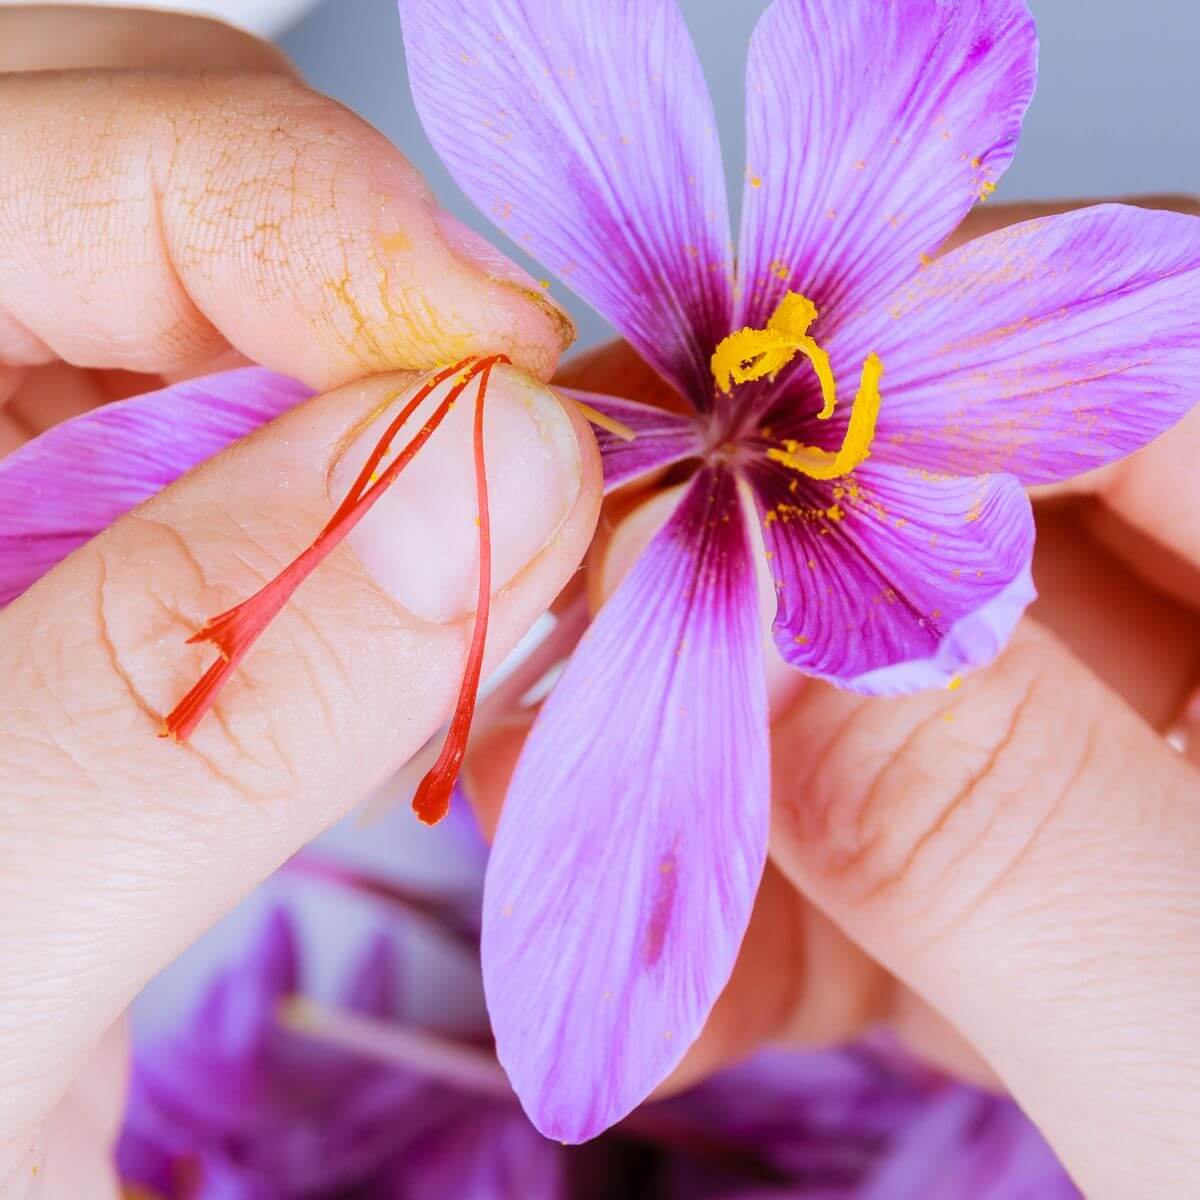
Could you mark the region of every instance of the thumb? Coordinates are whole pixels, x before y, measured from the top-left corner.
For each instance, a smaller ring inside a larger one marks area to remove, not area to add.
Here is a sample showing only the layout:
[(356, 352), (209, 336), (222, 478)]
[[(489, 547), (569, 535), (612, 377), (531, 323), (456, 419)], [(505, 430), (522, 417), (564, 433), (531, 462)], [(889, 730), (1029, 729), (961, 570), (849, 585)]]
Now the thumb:
[[(69, 557), (0, 613), (0, 808), (5, 832), (0, 881), (0, 1140), (45, 1116), (88, 1051), (142, 984), (275, 867), (418, 750), (445, 719), (458, 693), (472, 631), (479, 558), (471, 402), (455, 406), (392, 488), (315, 571), (262, 636), (187, 744), (156, 737), (168, 712), (215, 657), (211, 648), (184, 644), (206, 619), (252, 594), (314, 540), (384, 425), (415, 387), (411, 375), (356, 383), (301, 405), (173, 484)], [(46, 542), (64, 546), (96, 514), (97, 496), (133, 498), (254, 419), (296, 400), (295, 385), (250, 368), (104, 408), (49, 433), (0, 466), (0, 560), (47, 553)], [(492, 543), (492, 593), (487, 659), (496, 662), (542, 613), (579, 564), (594, 527), (599, 504), (600, 464), (590, 432), (552, 391), (515, 368), (500, 367), (491, 374), (483, 425)], [(41, 527), (18, 524), (26, 508)]]
[(1050, 636), (1030, 625), (1000, 660), (953, 691), (887, 701), (869, 700), (810, 685), (777, 727), (773, 858), (791, 879), (872, 954), (948, 1018), (989, 1062), (1053, 1144), (1092, 1200), (1200, 1194), (1200, 1161), (1194, 1141), (1200, 1091), (1200, 775)]

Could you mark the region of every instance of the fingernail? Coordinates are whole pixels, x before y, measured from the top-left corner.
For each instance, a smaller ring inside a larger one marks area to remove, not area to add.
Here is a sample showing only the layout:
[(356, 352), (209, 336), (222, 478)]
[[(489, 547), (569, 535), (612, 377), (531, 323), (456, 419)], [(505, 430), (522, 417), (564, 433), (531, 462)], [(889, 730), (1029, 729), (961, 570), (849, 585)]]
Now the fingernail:
[[(414, 615), (436, 623), (459, 619), (476, 608), (479, 562), (476, 485), (472, 442), (476, 385), (471, 383), (431, 437), (379, 501), (347, 537), (347, 544), (379, 585)], [(485, 398), (484, 441), (491, 527), (493, 595), (514, 578), (553, 538), (573, 508), (581, 487), (581, 453), (574, 426), (554, 392), (513, 367), (494, 368)], [(362, 430), (335, 465), (329, 483), (334, 504), (345, 495), (385, 430), (415, 391), (417, 383)], [(446, 392), (443, 386), (418, 410), (395, 440), (383, 467), (406, 445)]]

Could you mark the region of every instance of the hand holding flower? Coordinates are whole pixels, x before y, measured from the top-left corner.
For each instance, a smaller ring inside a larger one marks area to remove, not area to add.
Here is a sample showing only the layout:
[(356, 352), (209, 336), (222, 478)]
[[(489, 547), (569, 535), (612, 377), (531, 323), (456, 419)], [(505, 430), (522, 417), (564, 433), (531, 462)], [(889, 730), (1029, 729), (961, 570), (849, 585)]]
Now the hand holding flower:
[[(50, 425), (56, 428), (0, 468), (0, 786), (0, 1194), (95, 1200), (114, 1194), (106, 1157), (123, 1086), (119, 1031), (106, 1035), (138, 989), (275, 867), (421, 748), (454, 704), (472, 625), (478, 562), (471, 404), (451, 412), (409, 470), (299, 595), (243, 674), (235, 718), (223, 704), (186, 747), (157, 737), (163, 718), (214, 654), (183, 643), (207, 618), (252, 591), (313, 538), (417, 375), (450, 355), (503, 353), (526, 368), (494, 372), (484, 413), (495, 591), (487, 645), (493, 662), (515, 643), (574, 572), (594, 530), (600, 473), (591, 434), (541, 383), (562, 349), (563, 320), (506, 276), (499, 256), (462, 258), (462, 239), (400, 155), (361, 121), (294, 82), (275, 51), (222, 27), (179, 17), (0, 9), (0, 46), (8, 67), (65, 68), (0, 76), (0, 436), (9, 451)], [(164, 377), (193, 377), (240, 355), (287, 369), (300, 383), (251, 367), (161, 390)], [(198, 75), (214, 64), (240, 66), (244, 74)], [(162, 69), (164, 46), (180, 48), (176, 70)], [(52, 571), (49, 567), (110, 524), (109, 530)]]

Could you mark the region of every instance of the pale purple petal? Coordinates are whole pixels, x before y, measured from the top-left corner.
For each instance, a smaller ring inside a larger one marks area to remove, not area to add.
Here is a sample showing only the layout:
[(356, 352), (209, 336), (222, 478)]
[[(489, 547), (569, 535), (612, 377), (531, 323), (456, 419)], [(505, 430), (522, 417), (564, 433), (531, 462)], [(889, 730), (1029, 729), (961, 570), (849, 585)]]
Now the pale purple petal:
[(187, 1180), (186, 1190), (180, 1190), (177, 1184), (168, 1195), (178, 1195), (189, 1200), (279, 1200), (278, 1187), (272, 1179), (260, 1175), (253, 1170), (238, 1166), (216, 1155), (206, 1155), (197, 1160), (194, 1173), (185, 1170), (184, 1175)]
[(874, 315), (845, 330), (830, 348), (837, 366), (849, 371), (870, 349), (880, 354), (884, 365), (883, 402), (873, 454), (880, 459), (962, 475), (1003, 470), (1030, 484), (1062, 480), (1139, 449), (1176, 421), (1200, 398), (1200, 218), (1107, 204), (1021, 224), (973, 241), (932, 264)]
[(942, 1200), (1079, 1200), (1080, 1195), (1036, 1129), (1027, 1120), (1014, 1103), (962, 1086), (946, 1085), (908, 1125), (895, 1131), (889, 1150), (858, 1195), (858, 1200), (924, 1200), (933, 1195)]
[(619, 397), (560, 387), (562, 393), (629, 427), (635, 435), (634, 440), (626, 440), (601, 427), (593, 426), (603, 463), (605, 492), (609, 491), (630, 481), (701, 453), (703, 445), (699, 426), (693, 418)]
[(737, 325), (761, 326), (789, 287), (811, 297), (822, 314), (815, 336), (822, 338), (861, 307), (875, 304), (919, 268), (921, 254), (932, 254), (1008, 165), (1036, 80), (1037, 36), (1024, 0), (775, 0), (759, 23), (752, 42), (747, 78), (748, 154), (740, 254)]
[(388, 934), (380, 933), (372, 939), (343, 987), (339, 1005), (345, 1010), (366, 1016), (386, 1020), (398, 1018), (401, 1008), (398, 990), (398, 970), (393, 940)]
[(230, 1060), (252, 1057), (260, 1053), (272, 1027), (279, 1004), (298, 988), (300, 972), (297, 934), (291, 917), (283, 908), (271, 908), (255, 931), (237, 963), (217, 976), (203, 998), (193, 1019), (195, 1029), (204, 1038), (209, 1055)]
[(723, 171), (712, 107), (699, 62), (675, 0), (620, 0), (564, 4), (559, 0), (400, 0), (410, 79), (417, 108), (434, 146), (468, 196), (506, 233), (611, 321), (641, 354), (694, 402), (704, 405), (712, 395), (708, 357), (729, 328), (732, 255)]
[(507, 795), (485, 885), (483, 956), (485, 988), (501, 1061), (533, 1122), (546, 1136), (571, 1143), (588, 1139), (626, 1114), (672, 1070), (699, 1032), (734, 963), (763, 867), (768, 809), (768, 761), (765, 692), (754, 566), (735, 481), (727, 469), (710, 467), (696, 476), (674, 516), (652, 541), (580, 643), (530, 735)]
[(987, 664), (1000, 652), (1035, 592), (1029, 571), (1035, 533), (1029, 501), (1019, 483), (1010, 476), (982, 476), (968, 479), (926, 477), (909, 469), (876, 463), (873, 458), (849, 479), (824, 485), (767, 461), (751, 468), (779, 601), (773, 632), (781, 656), (795, 667), (863, 694), (893, 694), (946, 685), (962, 672)]
[(154, 495), (184, 473), (312, 394), (301, 384), (258, 368), (245, 368), (194, 380), (101, 407), (55, 427), (0, 461), (0, 607), (10, 602), (61, 560), (142, 501)]

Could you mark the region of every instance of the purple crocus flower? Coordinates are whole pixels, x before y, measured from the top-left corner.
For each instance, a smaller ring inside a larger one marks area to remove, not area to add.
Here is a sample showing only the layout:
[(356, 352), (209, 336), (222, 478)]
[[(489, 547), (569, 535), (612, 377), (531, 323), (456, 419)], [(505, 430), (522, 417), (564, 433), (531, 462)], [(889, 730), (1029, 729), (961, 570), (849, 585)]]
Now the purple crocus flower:
[[(938, 247), (1007, 166), (1036, 75), (1034, 25), (1020, 0), (775, 0), (755, 32), (748, 69), (749, 161), (738, 258), (732, 251), (719, 150), (701, 73), (674, 0), (401, 0), (414, 93), (438, 149), (478, 204), (606, 316), (673, 388), (690, 416), (596, 395), (578, 397), (633, 430), (633, 441), (602, 435), (608, 485), (679, 483), (676, 509), (590, 628), (543, 709), (514, 778), (490, 865), (485, 897), (484, 978), (501, 1060), (539, 1130), (564, 1141), (584, 1140), (628, 1113), (681, 1059), (731, 972), (763, 867), (768, 809), (767, 721), (756, 576), (768, 568), (777, 592), (774, 647), (792, 667), (862, 692), (887, 693), (946, 683), (995, 655), (1034, 593), (1028, 572), (1034, 531), (1023, 485), (1057, 481), (1133, 452), (1191, 406), (1200, 359), (1200, 221), (1112, 205), (1015, 226), (934, 260)], [(106, 407), (53, 430), (0, 464), (0, 605), (11, 600), (66, 554), (188, 469), (304, 398), (298, 384), (248, 368)]]
[[(444, 1040), (412, 1032), (414, 1062), (404, 1067), (291, 1028), (280, 1016), (302, 993), (298, 931), (286, 908), (272, 909), (243, 952), (210, 983), (194, 1015), (173, 1033), (139, 1044), (118, 1160), (123, 1178), (166, 1200), (381, 1200), (401, 1195), (417, 1200), (469, 1195), (484, 1200), (555, 1200), (565, 1194), (558, 1148), (541, 1138), (520, 1113), (486, 1049), (459, 1051), (465, 1061), (477, 1060), (475, 1086), (464, 1086), (462, 1066), (449, 1056), (443, 1071), (432, 1065)], [(349, 973), (335, 1010), (349, 1023), (398, 1028), (401, 1011), (395, 984), (396, 966), (387, 931), (383, 931)]]
[[(414, 918), (429, 932), (444, 931), (447, 949), (464, 942), (454, 911), (390, 880), (370, 877), (327, 860), (303, 859), (270, 886), (277, 899), (241, 950), (205, 984), (195, 1010), (167, 1034), (137, 1038), (131, 1094), (117, 1156), (124, 1181), (155, 1200), (564, 1200), (623, 1196), (640, 1200), (926, 1200), (1076, 1200), (1078, 1195), (1036, 1131), (1011, 1102), (976, 1091), (916, 1065), (879, 1036), (851, 1048), (813, 1053), (767, 1051), (668, 1101), (645, 1106), (588, 1148), (562, 1147), (542, 1138), (524, 1116), (490, 1050), (485, 1030), (450, 1037), (420, 1028), (402, 997), (395, 949)], [(375, 913), (367, 949), (353, 962), (332, 1008), (307, 999), (304, 926), (293, 903), (314, 880), (360, 900)]]
[(730, 974), (763, 869), (768, 827), (768, 727), (756, 578), (762, 541), (775, 592), (774, 648), (791, 667), (859, 692), (882, 695), (947, 684), (995, 657), (1035, 594), (1029, 570), (1035, 531), (1024, 486), (1064, 480), (1139, 449), (1193, 404), (1200, 361), (1200, 221), (1112, 204), (1018, 225), (933, 259), (969, 209), (991, 192), (1011, 157), (1036, 78), (1037, 34), (1024, 0), (774, 0), (750, 43), (747, 89), (748, 160), (738, 255), (734, 256), (714, 113), (676, 0), (400, 0), (413, 96), (435, 148), (477, 206), (605, 317), (676, 391), (688, 416), (589, 394), (578, 397), (636, 432), (630, 443), (604, 435), (607, 484), (680, 484), (675, 510), (593, 622), (539, 716), (512, 780), (491, 859), (485, 893), (483, 971), (500, 1057), (535, 1125), (563, 1141), (585, 1140), (629, 1112), (682, 1059)]
[(1079, 1194), (1042, 1138), (1012, 1102), (951, 1081), (914, 1063), (883, 1037), (871, 1037), (853, 1047), (809, 1053), (766, 1052), (725, 1071), (679, 1097), (656, 1107), (665, 1114), (678, 1114), (695, 1128), (718, 1131), (727, 1145), (753, 1145), (756, 1164), (784, 1182), (749, 1184), (744, 1175), (680, 1152), (665, 1166), (663, 1192), (674, 1200), (954, 1200), (1078, 1200)]

